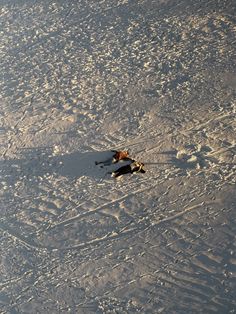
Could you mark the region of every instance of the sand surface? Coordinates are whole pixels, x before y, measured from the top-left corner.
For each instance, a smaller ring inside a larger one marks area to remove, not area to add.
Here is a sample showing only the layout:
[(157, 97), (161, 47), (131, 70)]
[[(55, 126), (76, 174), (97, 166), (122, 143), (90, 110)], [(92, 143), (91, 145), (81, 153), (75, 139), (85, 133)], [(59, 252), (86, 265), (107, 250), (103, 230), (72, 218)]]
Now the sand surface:
[[(86, 313), (143, 313), (236, 313), (236, 308), (236, 124), (236, 1), (227, 0), (216, 1), (186, 0), (92, 0), (66, 1), (0, 0), (0, 242), (0, 313)], [(128, 149), (133, 158), (145, 163), (146, 174), (124, 175), (116, 180), (106, 173), (118, 166), (101, 167), (94, 164), (111, 156), (111, 149)]]

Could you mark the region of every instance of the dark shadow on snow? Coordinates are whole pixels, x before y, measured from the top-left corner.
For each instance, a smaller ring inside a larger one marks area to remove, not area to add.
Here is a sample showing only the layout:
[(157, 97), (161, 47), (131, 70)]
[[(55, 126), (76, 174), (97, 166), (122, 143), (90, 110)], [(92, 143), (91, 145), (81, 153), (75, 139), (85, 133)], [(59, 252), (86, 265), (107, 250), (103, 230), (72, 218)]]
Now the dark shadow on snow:
[(7, 159), (0, 161), (0, 177), (9, 184), (11, 184), (19, 180), (52, 175), (59, 175), (73, 179), (83, 176), (87, 176), (100, 179), (108, 172), (113, 171), (125, 164), (126, 163), (120, 162), (114, 166), (113, 164), (106, 166), (102, 164), (96, 165), (96, 162), (106, 161), (108, 160), (112, 161), (112, 158), (115, 152), (109, 151), (101, 151), (79, 152), (69, 153), (71, 154), (59, 155), (53, 156), (52, 148), (42, 148), (22, 149), (22, 158), (18, 159)]
[[(100, 151), (78, 152), (62, 155), (53, 156), (53, 149), (49, 147), (43, 148), (22, 149), (21, 158), (19, 159), (7, 159), (0, 161), (0, 173), (1, 179), (9, 184), (12, 184), (17, 181), (22, 180), (36, 178), (53, 175), (57, 175), (69, 178), (70, 179), (75, 179), (84, 176), (93, 177), (91, 178), (99, 179), (103, 178), (108, 173), (116, 170), (126, 164), (126, 162), (120, 162), (116, 164), (105, 165), (103, 164), (96, 165), (97, 162), (112, 160), (114, 152), (110, 151)], [(144, 165), (149, 166), (171, 165), (177, 168), (184, 169), (189, 169), (197, 167), (194, 163), (190, 163), (186, 160), (180, 160), (176, 158), (176, 150), (171, 151), (161, 152), (159, 154), (167, 155), (167, 162), (144, 162)]]

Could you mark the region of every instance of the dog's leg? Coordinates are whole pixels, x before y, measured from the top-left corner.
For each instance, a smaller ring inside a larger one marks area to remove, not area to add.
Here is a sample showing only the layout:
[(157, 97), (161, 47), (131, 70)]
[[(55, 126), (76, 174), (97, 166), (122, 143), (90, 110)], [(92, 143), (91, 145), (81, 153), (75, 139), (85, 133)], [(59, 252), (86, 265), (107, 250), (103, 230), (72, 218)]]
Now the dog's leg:
[(112, 159), (107, 159), (109, 160), (101, 161), (99, 162), (95, 161), (95, 165), (103, 164), (105, 166), (111, 165), (112, 161)]

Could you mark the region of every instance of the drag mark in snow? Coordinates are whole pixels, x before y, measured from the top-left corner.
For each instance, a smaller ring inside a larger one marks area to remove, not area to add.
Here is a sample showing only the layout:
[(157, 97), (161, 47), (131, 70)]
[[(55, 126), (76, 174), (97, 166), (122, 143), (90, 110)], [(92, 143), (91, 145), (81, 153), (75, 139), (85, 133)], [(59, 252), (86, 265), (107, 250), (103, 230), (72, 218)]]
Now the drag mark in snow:
[(17, 241), (21, 243), (22, 245), (30, 248), (36, 250), (42, 249), (43, 247), (39, 245), (34, 243), (35, 242), (29, 239), (25, 238), (19, 234), (14, 231), (11, 227), (7, 226), (3, 223), (1, 221), (0, 225), (0, 229), (3, 231), (8, 233), (11, 238), (15, 241)]
[[(134, 233), (146, 231), (148, 229), (176, 219), (182, 216), (191, 211), (203, 206), (204, 205), (208, 205), (218, 203), (217, 199), (214, 201), (209, 201), (200, 203), (186, 208), (182, 211), (172, 216), (159, 220), (152, 222), (148, 222), (145, 220), (138, 223), (133, 227), (126, 230), (127, 226), (123, 227), (121, 231), (114, 232), (111, 234), (107, 234), (102, 237), (94, 239), (90, 241), (76, 245), (65, 248), (50, 247), (39, 245), (41, 244), (36, 244), (31, 240), (25, 238), (21, 236), (15, 232), (9, 227), (1, 223), (0, 228), (4, 231), (8, 233), (14, 240), (19, 241), (23, 245), (32, 249), (41, 250), (52, 250), (54, 249), (62, 251), (76, 249), (81, 249), (89, 246), (98, 244), (105, 241), (109, 241), (115, 239), (128, 235), (130, 235)], [(105, 204), (97, 208), (91, 212), (85, 213), (62, 222), (50, 228), (49, 230), (59, 226), (66, 225), (76, 220), (84, 217), (88, 215), (93, 214), (98, 211), (107, 206), (123, 200), (128, 197), (127, 195), (111, 202)], [(145, 189), (141, 189), (143, 190), (136, 191), (133, 195), (141, 192)], [(147, 189), (146, 190), (150, 189), (150, 187)]]
[(126, 199), (130, 197), (131, 196), (147, 191), (156, 187), (159, 183), (149, 187), (140, 189), (130, 193), (112, 201), (106, 203), (98, 207), (93, 210), (80, 214), (77, 215), (71, 218), (61, 222), (52, 226), (51, 227), (49, 230), (65, 225), (66, 225), (80, 219), (94, 214), (97, 213), (104, 208), (113, 205)]
[[(79, 245), (69, 246), (64, 248), (48, 247), (44, 247), (44, 249), (50, 249), (48, 250), (55, 249), (60, 251), (64, 251), (76, 249), (80, 249), (101, 243), (106, 241), (110, 241), (116, 239), (118, 239), (125, 236), (135, 234), (146, 231), (151, 228), (164, 224), (164, 223), (172, 221), (178, 218), (179, 218), (187, 213), (203, 206), (218, 203), (217, 199), (214, 201), (208, 201), (202, 202), (192, 206), (186, 208), (182, 211), (172, 216), (152, 222), (148, 221), (148, 223), (146, 219), (143, 219), (145, 220), (135, 224), (134, 227), (127, 229), (126, 230), (127, 226), (123, 227), (120, 231), (112, 232), (114, 233), (110, 234), (109, 233), (102, 237), (94, 239), (93, 240), (78, 244)], [(55, 227), (58, 226), (57, 224)]]

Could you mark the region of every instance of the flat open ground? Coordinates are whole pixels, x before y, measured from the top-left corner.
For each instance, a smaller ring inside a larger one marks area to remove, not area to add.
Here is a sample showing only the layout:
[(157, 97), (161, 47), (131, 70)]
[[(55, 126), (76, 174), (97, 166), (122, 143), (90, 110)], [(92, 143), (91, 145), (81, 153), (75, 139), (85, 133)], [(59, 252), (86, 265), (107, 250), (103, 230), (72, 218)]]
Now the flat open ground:
[[(77, 313), (82, 314), (171, 313), (236, 313), (236, 105), (236, 2), (232, 0), (211, 1), (191, 0), (92, 0), (66, 1), (0, 0), (0, 242), (0, 313)], [(124, 175), (116, 180), (106, 173), (112, 168), (96, 166), (95, 162), (110, 156), (110, 149), (128, 149), (134, 158), (145, 163), (146, 174)]]

